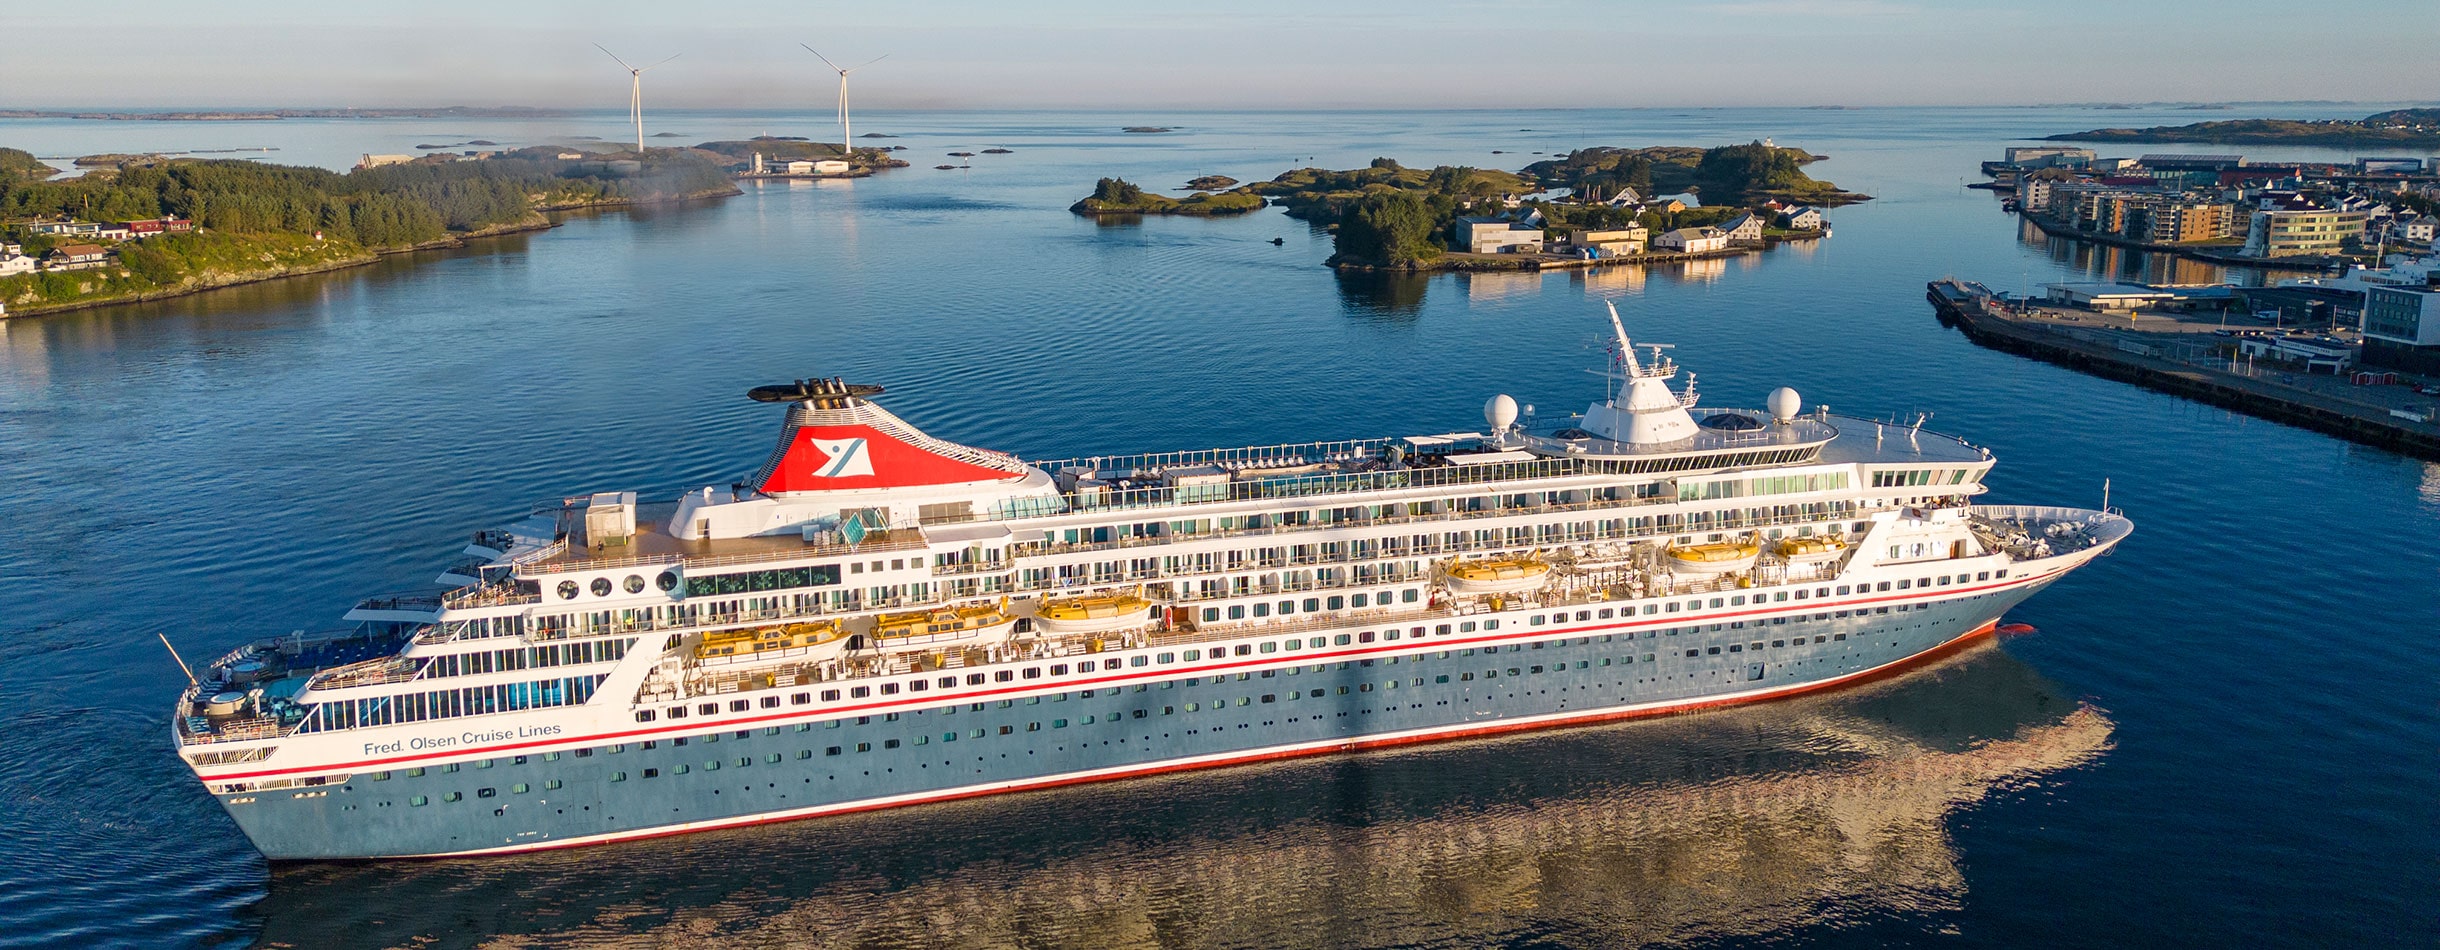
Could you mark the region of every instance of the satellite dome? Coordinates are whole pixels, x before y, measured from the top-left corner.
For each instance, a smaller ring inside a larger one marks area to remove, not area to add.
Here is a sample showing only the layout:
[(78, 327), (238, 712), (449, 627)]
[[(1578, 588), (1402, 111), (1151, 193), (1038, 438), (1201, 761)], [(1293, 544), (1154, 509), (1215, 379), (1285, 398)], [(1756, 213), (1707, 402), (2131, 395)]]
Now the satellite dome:
[(1504, 432), (1515, 423), (1519, 415), (1519, 406), (1513, 398), (1505, 394), (1498, 394), (1487, 401), (1484, 407), (1484, 417), (1494, 433)]
[(1766, 406), (1775, 422), (1784, 424), (1792, 421), (1801, 412), (1802, 402), (1798, 392), (1791, 388), (1782, 386), (1776, 389), (1769, 395)]

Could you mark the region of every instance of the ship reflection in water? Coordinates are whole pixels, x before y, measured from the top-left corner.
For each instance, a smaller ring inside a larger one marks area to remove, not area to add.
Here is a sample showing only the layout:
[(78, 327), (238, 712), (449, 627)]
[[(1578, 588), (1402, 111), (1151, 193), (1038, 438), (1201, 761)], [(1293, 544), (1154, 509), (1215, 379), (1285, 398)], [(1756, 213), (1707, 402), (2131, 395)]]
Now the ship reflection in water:
[(1185, 775), (500, 860), (282, 868), (258, 909), (266, 945), (691, 945), (931, 947), (1265, 947), (1519, 944), (1600, 947), (1776, 934), (1905, 918), (1931, 922), (1960, 906), (1967, 888), (1947, 821), (1992, 796), (2045, 795), (2043, 780), (2091, 763), (2111, 747), (2112, 722), (1987, 644), (1907, 677), (1824, 696), (1693, 716)]

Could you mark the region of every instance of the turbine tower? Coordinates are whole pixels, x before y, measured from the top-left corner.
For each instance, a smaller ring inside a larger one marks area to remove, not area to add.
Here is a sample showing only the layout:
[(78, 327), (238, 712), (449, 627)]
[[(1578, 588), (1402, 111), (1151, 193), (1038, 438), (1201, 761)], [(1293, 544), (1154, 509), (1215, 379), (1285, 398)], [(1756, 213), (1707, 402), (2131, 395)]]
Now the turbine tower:
[(639, 68), (633, 67), (596, 42), (595, 46), (631, 73), (631, 116), (636, 132), (636, 150), (640, 158), (645, 150), (641, 108), (640, 78), (642, 73), (677, 58), (676, 54), (645, 67)]
[(807, 44), (800, 44), (838, 74), (840, 79), (837, 106), (837, 116), (842, 129), (843, 142), (842, 146), (843, 158), (852, 158), (852, 135), (848, 79), (849, 74), (886, 58), (887, 53), (854, 67), (841, 68)]

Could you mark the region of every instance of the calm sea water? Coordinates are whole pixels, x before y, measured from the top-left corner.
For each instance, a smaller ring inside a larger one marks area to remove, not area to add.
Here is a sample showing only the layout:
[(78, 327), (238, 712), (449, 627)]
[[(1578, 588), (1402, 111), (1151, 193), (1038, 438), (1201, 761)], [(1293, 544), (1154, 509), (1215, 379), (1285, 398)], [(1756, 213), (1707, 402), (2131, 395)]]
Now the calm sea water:
[[(1952, 274), (2012, 289), (2083, 275), (2214, 280), (2220, 271), (2028, 238), (1967, 180), (2007, 143), (2054, 130), (2191, 121), (2191, 112), (1993, 109), (1148, 114), (873, 114), (917, 166), (859, 182), (772, 184), (705, 206), (569, 218), (561, 229), (334, 274), (133, 307), (0, 323), (0, 945), (1506, 946), (2431, 944), (2440, 900), (2435, 635), (2440, 628), (2440, 467), (1973, 347), (1932, 320), (1922, 284)], [(820, 373), (888, 386), (890, 408), (941, 436), (1036, 457), (1438, 431), (1472, 425), (1493, 392), (1562, 413), (1595, 399), (1601, 298), (1616, 298), (1638, 338), (1672, 342), (1710, 404), (1754, 404), (1779, 384), (1847, 413), (1912, 415), (1995, 448), (1995, 502), (2122, 505), (2140, 526), (2129, 544), (2016, 612), (2041, 630), (1884, 685), (1721, 714), (1135, 782), (500, 861), (268, 869), (171, 753), (166, 712), (183, 681), (154, 635), (201, 659), (261, 635), (328, 626), (358, 596), (421, 588), (474, 529), (502, 524), (536, 500), (601, 489), (663, 493), (735, 479), (762, 458), (778, 420), (746, 387)], [(1319, 266), (1329, 240), (1273, 211), (1233, 220), (1087, 221), (1062, 210), (1106, 174), (1162, 188), (1211, 172), (1256, 180), (1304, 163), (1516, 166), (1570, 146), (1741, 142), (1761, 137), (1831, 155), (1814, 173), (1879, 199), (1832, 213), (1836, 238), (1708, 265), (1536, 275), (1342, 278)], [(0, 142), (50, 155), (271, 145), (273, 160), (345, 166), (358, 154), (481, 138), (512, 145), (618, 128), (603, 115), (535, 124), (421, 121), (194, 124), (0, 121)], [(653, 122), (683, 140), (822, 131), (811, 116), (678, 114)], [(997, 147), (966, 170), (933, 171), (945, 152)]]

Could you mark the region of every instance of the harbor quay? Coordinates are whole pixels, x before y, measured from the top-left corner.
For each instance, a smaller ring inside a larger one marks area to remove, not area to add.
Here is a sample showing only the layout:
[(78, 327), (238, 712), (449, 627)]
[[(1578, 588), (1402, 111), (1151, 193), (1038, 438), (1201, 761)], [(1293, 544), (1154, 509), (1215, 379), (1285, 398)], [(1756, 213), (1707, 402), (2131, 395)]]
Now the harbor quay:
[(1942, 324), (1956, 327), (1977, 344), (2048, 361), (2097, 376), (2115, 379), (2425, 458), (2440, 458), (2440, 383), (2390, 371), (2343, 371), (2339, 353), (2346, 348), (2336, 337), (2295, 338), (2264, 328), (2234, 329), (2203, 315), (2085, 309), (2002, 294), (1976, 282), (1946, 278), (1928, 283), (1927, 296)]

